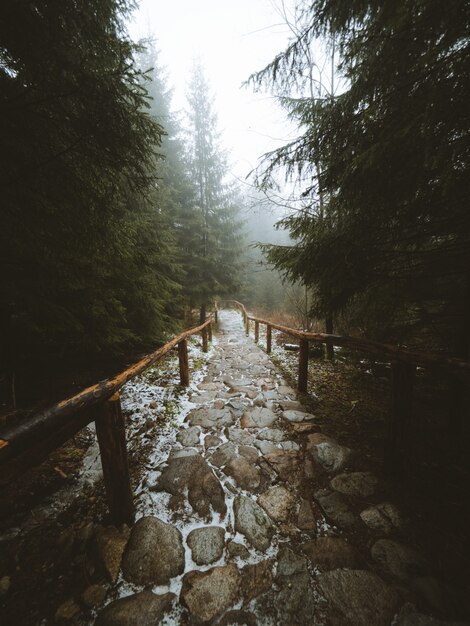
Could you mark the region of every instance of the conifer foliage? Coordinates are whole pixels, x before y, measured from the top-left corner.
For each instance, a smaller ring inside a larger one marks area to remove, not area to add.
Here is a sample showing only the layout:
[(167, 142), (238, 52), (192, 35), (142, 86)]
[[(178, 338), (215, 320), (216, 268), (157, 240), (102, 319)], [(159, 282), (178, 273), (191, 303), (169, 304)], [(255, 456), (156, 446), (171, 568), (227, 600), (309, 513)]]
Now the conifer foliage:
[[(351, 1), (319, 0), (299, 3), (302, 27), (298, 37), (267, 68), (252, 78), (256, 84), (273, 84), (280, 88), (291, 117), (299, 122), (302, 133), (297, 140), (272, 155), (270, 166), (285, 165), (292, 174), (305, 176), (305, 210), (285, 221), (298, 242), (291, 250), (271, 248), (271, 260), (290, 275), (311, 285), (317, 294), (316, 313), (343, 311), (362, 328), (374, 329), (377, 336), (407, 340), (426, 334), (428, 340), (457, 354), (468, 355), (470, 320), (470, 284), (469, 155), (470, 39), (470, 3), (459, 0), (443, 7), (439, 0)], [(340, 54), (340, 68), (348, 86), (333, 99), (297, 98), (299, 82), (307, 69), (306, 49), (314, 50), (316, 37), (335, 41)], [(328, 194), (328, 203), (322, 215), (318, 205), (318, 188)]]

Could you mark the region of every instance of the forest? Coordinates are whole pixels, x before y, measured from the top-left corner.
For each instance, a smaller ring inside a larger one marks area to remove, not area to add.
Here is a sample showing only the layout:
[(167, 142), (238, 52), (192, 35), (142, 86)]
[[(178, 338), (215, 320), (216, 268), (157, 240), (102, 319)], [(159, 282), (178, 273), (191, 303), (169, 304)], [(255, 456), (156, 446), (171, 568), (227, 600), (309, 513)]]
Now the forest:
[[(284, 134), (240, 176), (219, 116), (218, 94), (205, 63), (181, 41), (188, 73), (183, 104), (156, 32), (136, 39), (131, 24), (140, 5), (132, 0), (7, 0), (2, 7), (0, 25), (0, 261), (0, 428), (25, 421), (31, 414), (118, 373), (188, 329), (203, 324), (227, 303), (243, 303), (242, 351), (250, 331), (249, 310), (259, 339), (259, 318), (303, 332), (349, 337), (426, 358), (412, 362), (417, 382), (421, 434), (423, 415), (438, 413), (434, 435), (446, 450), (416, 461), (427, 478), (433, 470), (446, 483), (468, 475), (468, 365), (470, 350), (470, 2), (433, 0), (288, 0), (268, 0), (268, 10), (288, 35), (275, 54), (255, 61), (239, 89), (270, 101), (282, 117)], [(314, 357), (329, 357), (309, 379), (310, 398), (299, 399), (322, 420), (320, 430), (344, 439), (345, 450), (360, 448), (359, 473), (374, 470), (386, 423), (383, 385), (411, 371), (379, 356), (358, 356), (325, 340)], [(293, 394), (273, 406), (298, 372), (283, 352), (302, 352), (302, 341), (278, 340), (272, 368), (246, 382), (248, 363), (264, 371), (247, 348), (232, 378), (212, 380), (234, 356), (225, 346), (223, 324), (218, 338), (223, 355), (213, 370), (198, 352), (195, 358), (206, 375), (198, 391), (246, 421), (239, 396), (261, 411), (297, 412), (299, 401)], [(464, 616), (465, 567), (459, 562), (455, 575), (461, 588), (444, 608), (439, 604), (435, 619)], [(410, 621), (395, 606), (395, 611), (373, 623), (365, 612), (354, 624), (422, 625), (452, 622)], [(296, 443), (295, 436), (313, 437), (310, 430), (290, 425), (290, 460), (318, 443)], [(39, 622), (40, 610), (16, 623), (92, 623), (75, 612)], [(182, 603), (194, 621), (165, 623), (218, 623), (223, 609), (206, 618), (186, 597)], [(330, 599), (325, 582), (321, 592), (335, 607), (334, 619), (319, 617), (315, 625), (342, 624), (336, 589)], [(408, 412), (405, 395), (413, 389), (406, 381), (392, 397), (392, 411)], [(459, 512), (459, 538), (465, 518), (460, 488), (446, 493)], [(295, 581), (277, 574), (275, 589), (303, 584), (304, 569)], [(222, 427), (209, 432), (223, 445), (247, 445), (230, 439)], [(366, 392), (360, 372), (384, 369)], [(4, 561), (0, 549), (0, 602), (7, 593)], [(291, 623), (279, 607), (269, 625)], [(210, 2), (200, 6), (206, 22), (217, 9)], [(427, 362), (452, 364), (443, 375), (437, 367), (424, 371)], [(299, 486), (281, 474), (275, 479), (292, 491)], [(142, 623), (114, 618), (103, 626)], [(313, 624), (290, 596), (301, 616), (298, 623)], [(271, 327), (266, 323), (266, 348), (271, 353)], [(278, 382), (266, 382), (276, 367), (281, 368)], [(436, 606), (413, 600), (420, 611)], [(209, 447), (195, 438), (200, 454)], [(260, 455), (274, 454), (264, 442)], [(240, 612), (251, 609), (249, 594)], [(366, 418), (359, 424), (356, 404)], [(361, 535), (360, 551), (369, 545)], [(170, 411), (178, 396), (169, 396)], [(0, 436), (0, 449), (10, 444)], [(335, 422), (339, 410), (345, 422)]]

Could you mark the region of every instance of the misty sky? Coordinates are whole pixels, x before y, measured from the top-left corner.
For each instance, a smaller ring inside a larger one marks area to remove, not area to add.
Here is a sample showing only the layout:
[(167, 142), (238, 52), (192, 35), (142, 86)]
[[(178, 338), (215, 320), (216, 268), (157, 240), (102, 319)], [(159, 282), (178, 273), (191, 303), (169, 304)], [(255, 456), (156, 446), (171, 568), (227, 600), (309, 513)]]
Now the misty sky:
[(160, 60), (167, 67), (170, 81), (174, 89), (174, 105), (178, 110), (184, 107), (186, 87), (194, 58), (199, 58), (204, 66), (215, 95), (220, 128), (223, 132), (224, 142), (230, 149), (236, 175), (243, 178), (256, 165), (258, 157), (289, 139), (289, 128), (283, 113), (267, 93), (254, 94), (252, 88), (241, 88), (241, 84), (252, 72), (262, 68), (287, 44), (288, 30), (275, 10), (274, 0), (197, 0), (140, 0), (140, 6), (130, 27), (130, 34), (137, 39), (154, 35), (161, 52)]

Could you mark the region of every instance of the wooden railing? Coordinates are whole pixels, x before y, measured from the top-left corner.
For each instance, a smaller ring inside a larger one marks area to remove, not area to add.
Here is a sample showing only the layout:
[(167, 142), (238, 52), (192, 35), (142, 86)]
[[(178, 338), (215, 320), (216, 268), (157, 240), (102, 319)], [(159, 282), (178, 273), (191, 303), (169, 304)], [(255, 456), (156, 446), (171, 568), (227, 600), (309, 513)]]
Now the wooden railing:
[(188, 386), (190, 376), (187, 341), (189, 337), (201, 333), (203, 351), (208, 352), (208, 342), (212, 340), (212, 314), (203, 324), (185, 331), (166, 344), (114, 377), (98, 383), (20, 422), (0, 427), (0, 487), (5, 486), (28, 469), (40, 463), (52, 452), (90, 423), (95, 422), (108, 504), (112, 523), (132, 523), (134, 516), (134, 506), (128, 466), (124, 419), (122, 414), (119, 391), (123, 385), (159, 360), (174, 348), (178, 347), (180, 381), (183, 386)]
[(391, 362), (392, 376), (392, 388), (387, 441), (385, 449), (385, 467), (392, 472), (401, 471), (406, 454), (406, 450), (412, 415), (413, 391), (416, 368), (420, 367), (444, 371), (453, 377), (462, 379), (462, 384), (467, 384), (470, 373), (470, 362), (455, 358), (447, 358), (437, 354), (412, 351), (396, 346), (348, 336), (320, 333), (305, 332), (278, 324), (268, 320), (249, 315), (244, 305), (236, 300), (225, 301), (236, 306), (242, 314), (247, 336), (250, 332), (250, 323), (254, 321), (254, 337), (256, 344), (259, 340), (260, 324), (266, 325), (266, 350), (268, 354), (272, 352), (272, 328), (299, 340), (298, 390), (306, 394), (308, 383), (309, 344), (313, 342), (333, 346), (339, 346), (379, 356), (382, 360)]

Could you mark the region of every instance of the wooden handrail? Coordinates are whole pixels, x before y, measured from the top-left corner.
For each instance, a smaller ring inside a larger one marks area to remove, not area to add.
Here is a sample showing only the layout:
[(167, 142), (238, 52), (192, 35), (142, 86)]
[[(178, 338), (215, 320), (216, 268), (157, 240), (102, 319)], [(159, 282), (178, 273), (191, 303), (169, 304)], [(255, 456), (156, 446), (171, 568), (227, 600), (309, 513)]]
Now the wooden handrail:
[(119, 392), (123, 385), (178, 346), (180, 381), (182, 385), (189, 385), (189, 372), (187, 338), (201, 332), (203, 351), (208, 351), (208, 342), (212, 337), (211, 325), (214, 319), (211, 314), (203, 324), (187, 330), (114, 377), (98, 383), (17, 424), (7, 425), (0, 429), (0, 486), (5, 486), (29, 468), (43, 461), (47, 456), (88, 424), (94, 420), (100, 450), (106, 493), (112, 521), (116, 524), (126, 523), (131, 524), (134, 518), (134, 509), (127, 457), (124, 419), (122, 415)]

